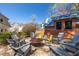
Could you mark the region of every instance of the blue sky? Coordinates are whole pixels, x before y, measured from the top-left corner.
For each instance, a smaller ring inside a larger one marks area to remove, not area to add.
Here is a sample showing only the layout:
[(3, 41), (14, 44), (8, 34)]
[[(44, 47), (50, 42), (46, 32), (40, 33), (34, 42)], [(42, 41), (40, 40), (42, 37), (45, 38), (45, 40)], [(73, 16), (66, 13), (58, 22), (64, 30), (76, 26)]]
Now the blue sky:
[(32, 15), (36, 15), (36, 22), (41, 23), (48, 17), (49, 17), (49, 8), (51, 4), (45, 3), (36, 3), (38, 4), (32, 3), (34, 4), (30, 3), (14, 3), (16, 4), (12, 3), (3, 3), (1, 4), (0, 5), (0, 12), (9, 18), (9, 22), (13, 23), (14, 22), (23, 23), (27, 23), (31, 21)]

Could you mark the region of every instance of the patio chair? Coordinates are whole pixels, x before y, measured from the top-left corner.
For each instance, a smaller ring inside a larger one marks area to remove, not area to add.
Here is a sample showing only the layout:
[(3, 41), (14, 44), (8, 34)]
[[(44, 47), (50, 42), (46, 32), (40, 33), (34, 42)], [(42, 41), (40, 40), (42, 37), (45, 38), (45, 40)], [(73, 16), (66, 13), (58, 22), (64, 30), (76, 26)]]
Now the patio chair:
[(74, 37), (72, 38), (74, 39), (70, 39), (72, 40), (66, 43), (63, 43), (61, 46), (65, 49), (69, 51), (74, 53), (74, 55), (79, 55), (79, 33), (76, 33)]
[(10, 46), (15, 52), (14, 56), (15, 55), (21, 56), (25, 56), (29, 54), (31, 50), (31, 46), (29, 42), (28, 44), (23, 44), (22, 46), (18, 46), (18, 47), (15, 45), (10, 44)]
[(76, 33), (72, 39), (70, 39), (70, 41), (62, 43), (63, 44), (67, 44), (74, 45), (79, 42), (79, 33)]
[(23, 45), (21, 44), (26, 44), (25, 40), (23, 39), (20, 40), (20, 39), (13, 35), (14, 36), (10, 36), (10, 37), (6, 39), (9, 44), (14, 44), (15, 46), (15, 44), (19, 46)]
[[(79, 56), (79, 33), (76, 33), (74, 37), (71, 42), (61, 44), (59, 48), (54, 48), (51, 46), (49, 46), (50, 50), (52, 50), (53, 53), (55, 53), (55, 55), (64, 56), (62, 55), (67, 56)], [(75, 40), (76, 40), (76, 41), (75, 42)]]
[(69, 45), (71, 44), (67, 44), (65, 45), (61, 45), (63, 46), (61, 47), (69, 52), (76, 53), (76, 51), (79, 51), (79, 46)]
[(6, 39), (9, 44), (11, 44), (16, 43), (11, 39)]
[(14, 33), (11, 37), (14, 39), (19, 39), (19, 37), (15, 34)]
[(54, 48), (51, 46), (49, 46), (50, 49), (52, 53), (51, 56), (55, 55), (56, 56), (72, 56), (74, 54), (68, 53), (67, 52), (67, 51), (60, 47), (61, 48)]
[(20, 42), (20, 40), (18, 36), (14, 34), (14, 35), (11, 36), (12, 39), (16, 42)]
[(72, 39), (71, 38), (71, 42), (77, 43), (78, 41), (79, 43), (79, 33), (76, 33)]
[(17, 40), (10, 39), (6, 39), (9, 44), (13, 44), (17, 46), (22, 46), (20, 45), (26, 44), (25, 40), (15, 41)]
[(22, 55), (21, 56), (23, 55), (24, 56), (28, 54), (31, 49), (31, 47), (30, 43), (26, 43), (25, 40), (21, 40), (15, 36), (13, 36), (9, 37), (7, 40), (6, 38), (7, 42), (11, 45), (9, 45), (15, 52), (14, 56), (15, 55), (20, 55), (18, 56)]
[(30, 35), (31, 38), (35, 38), (35, 33), (33, 32), (31, 32)]
[(53, 41), (56, 43), (59, 43), (63, 40), (64, 36), (64, 32), (60, 32), (59, 34), (58, 32), (58, 36), (54, 38), (53, 37)]

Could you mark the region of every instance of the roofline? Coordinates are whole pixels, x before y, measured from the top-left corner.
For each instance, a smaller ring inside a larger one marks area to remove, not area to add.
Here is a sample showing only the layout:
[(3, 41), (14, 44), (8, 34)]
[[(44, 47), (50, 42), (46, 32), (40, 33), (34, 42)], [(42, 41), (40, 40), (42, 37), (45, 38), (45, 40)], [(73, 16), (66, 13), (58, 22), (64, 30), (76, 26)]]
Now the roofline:
[(73, 17), (71, 18), (67, 18), (55, 20), (51, 20), (55, 22), (56, 21), (60, 21), (64, 20), (71, 19), (71, 20), (75, 18), (76, 20), (77, 18), (78, 17)]
[(3, 17), (7, 18), (8, 21), (10, 19), (3, 14), (1, 12), (0, 15), (5, 16)]
[(52, 21), (54, 21), (63, 19), (74, 18), (79, 18), (79, 11), (69, 14), (62, 15), (54, 17), (52, 18), (51, 16)]

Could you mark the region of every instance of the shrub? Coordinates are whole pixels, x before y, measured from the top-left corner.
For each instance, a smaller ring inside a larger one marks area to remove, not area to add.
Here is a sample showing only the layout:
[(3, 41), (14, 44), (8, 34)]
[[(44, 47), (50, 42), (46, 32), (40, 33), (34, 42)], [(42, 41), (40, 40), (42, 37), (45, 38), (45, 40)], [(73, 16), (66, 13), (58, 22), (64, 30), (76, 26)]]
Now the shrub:
[(6, 44), (7, 42), (7, 40), (5, 39), (9, 38), (9, 35), (10, 37), (12, 33), (8, 32), (0, 32), (0, 44)]
[(29, 23), (30, 24), (26, 24), (23, 28), (23, 32), (25, 32), (27, 36), (31, 36), (30, 35), (31, 32), (35, 32), (36, 31), (36, 27), (35, 24)]

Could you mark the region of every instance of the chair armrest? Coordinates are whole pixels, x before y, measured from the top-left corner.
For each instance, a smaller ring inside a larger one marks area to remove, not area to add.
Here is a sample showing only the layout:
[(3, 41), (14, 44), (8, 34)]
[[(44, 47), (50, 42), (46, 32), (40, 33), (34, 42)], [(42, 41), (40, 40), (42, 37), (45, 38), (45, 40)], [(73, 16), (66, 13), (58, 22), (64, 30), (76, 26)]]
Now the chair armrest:
[(11, 45), (9, 46), (12, 48), (16, 50), (23, 48), (23, 47), (28, 45), (30, 44), (25, 44), (19, 47), (15, 47)]
[(20, 42), (24, 41), (26, 40), (20, 40)]
[(75, 43), (71, 44), (62, 44), (68, 46), (69, 46), (78, 50), (79, 50), (79, 47), (77, 47), (73, 44)]
[(60, 38), (53, 38), (53, 40), (58, 40)]
[(75, 52), (74, 55), (75, 56), (79, 56), (79, 50)]
[(57, 56), (70, 56), (70, 54), (69, 53), (65, 53), (67, 52), (62, 48), (55, 48), (51, 46), (49, 46), (50, 50)]

